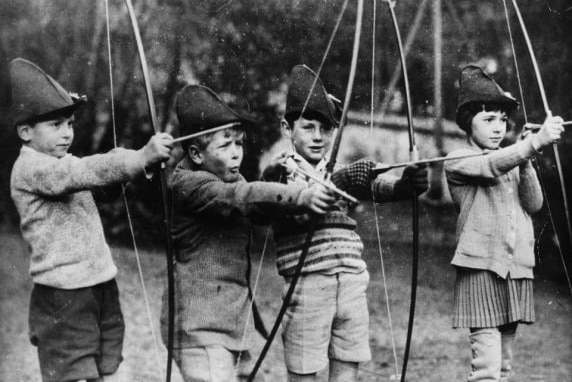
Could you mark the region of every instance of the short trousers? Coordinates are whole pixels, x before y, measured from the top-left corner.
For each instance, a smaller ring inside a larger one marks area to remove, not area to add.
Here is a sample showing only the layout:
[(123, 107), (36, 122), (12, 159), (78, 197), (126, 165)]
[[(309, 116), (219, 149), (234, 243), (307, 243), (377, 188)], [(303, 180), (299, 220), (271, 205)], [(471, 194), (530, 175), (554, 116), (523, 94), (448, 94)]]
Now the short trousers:
[[(198, 347), (174, 349), (173, 353), (173, 357), (179, 368), (185, 382), (219, 382), (246, 381), (254, 365), (253, 359), (248, 351), (241, 351), (239, 360), (239, 352), (229, 350), (221, 346), (209, 346), (205, 347)], [(260, 372), (254, 380), (258, 382), (264, 380)], [(239, 362), (238, 367), (235, 364)]]
[[(371, 359), (369, 344), (369, 314), (367, 304), (366, 292), (369, 281), (369, 273), (364, 271), (358, 274), (341, 272), (333, 275), (317, 274), (304, 275), (300, 278), (282, 324), (282, 334), (286, 366), (290, 372), (301, 374), (315, 373), (325, 368), (329, 359), (347, 362), (365, 362)], [(290, 284), (288, 278), (283, 290), (284, 297)]]
[(29, 340), (37, 349), (43, 382), (68, 381), (97, 378), (103, 375), (114, 374), (122, 360), (122, 350), (125, 327), (119, 300), (119, 293), (115, 279), (107, 282), (90, 287), (69, 290), (61, 289), (35, 284), (31, 295), (29, 315)]

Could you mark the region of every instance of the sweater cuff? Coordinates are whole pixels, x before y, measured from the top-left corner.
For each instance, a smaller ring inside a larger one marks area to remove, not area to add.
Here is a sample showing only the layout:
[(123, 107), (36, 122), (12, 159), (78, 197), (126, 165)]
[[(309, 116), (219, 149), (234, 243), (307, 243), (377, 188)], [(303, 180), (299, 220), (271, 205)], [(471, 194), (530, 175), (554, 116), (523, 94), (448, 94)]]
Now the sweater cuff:
[(148, 171), (145, 167), (145, 163), (142, 150), (125, 150), (124, 154), (124, 160), (126, 171), (130, 176), (130, 177), (134, 177), (144, 173), (147, 178), (150, 179)]

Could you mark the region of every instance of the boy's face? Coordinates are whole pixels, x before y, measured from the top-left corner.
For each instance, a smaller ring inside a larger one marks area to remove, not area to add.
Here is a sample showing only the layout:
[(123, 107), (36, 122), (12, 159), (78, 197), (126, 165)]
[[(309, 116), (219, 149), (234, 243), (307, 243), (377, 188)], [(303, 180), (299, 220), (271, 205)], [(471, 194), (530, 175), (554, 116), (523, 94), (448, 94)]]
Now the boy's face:
[(501, 111), (481, 111), (474, 116), (471, 125), (471, 133), (469, 137), (469, 143), (482, 149), (486, 149), (493, 150), (498, 149), (500, 144), (506, 135), (508, 118), (505, 112)]
[(244, 131), (229, 129), (216, 132), (213, 134), (212, 139), (204, 150), (198, 150), (194, 147), (195, 153), (193, 156), (193, 146), (190, 147), (192, 160), (199, 165), (202, 170), (208, 171), (216, 175), (224, 181), (229, 183), (238, 181), (240, 177), (239, 169), (243, 158)]
[(286, 127), (286, 131), (293, 144), (295, 151), (311, 164), (315, 165), (326, 155), (330, 148), (334, 134), (334, 130), (331, 125), (327, 124), (315, 119), (309, 120), (301, 117), (294, 122), (293, 126)]
[(33, 125), (24, 125), (18, 126), (18, 133), (21, 139), (30, 147), (35, 150), (57, 158), (60, 158), (66, 155), (68, 150), (72, 143), (74, 136), (74, 132), (73, 127), (74, 119), (73, 115), (69, 117), (60, 117), (56, 119), (38, 122)]

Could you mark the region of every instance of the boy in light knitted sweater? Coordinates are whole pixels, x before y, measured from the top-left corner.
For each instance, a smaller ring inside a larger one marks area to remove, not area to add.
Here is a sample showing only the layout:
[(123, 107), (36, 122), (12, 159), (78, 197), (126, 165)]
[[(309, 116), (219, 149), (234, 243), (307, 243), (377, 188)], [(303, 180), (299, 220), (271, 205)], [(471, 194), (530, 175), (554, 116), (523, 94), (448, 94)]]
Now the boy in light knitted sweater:
[[(371, 359), (368, 331), (369, 316), (366, 297), (369, 275), (362, 257), (363, 243), (356, 231), (356, 221), (348, 216), (349, 204), (340, 198), (325, 215), (317, 220), (299, 283), (290, 303), (282, 326), (285, 357), (289, 381), (315, 381), (318, 373), (329, 363), (329, 381), (356, 381), (359, 363)], [(315, 73), (305, 66), (299, 65), (292, 69), (287, 99), (286, 110), (282, 125), (284, 135), (291, 140), (294, 152), (282, 153), (265, 169), (262, 177), (266, 180), (307, 185), (307, 180), (293, 172), (288, 172), (284, 164), (288, 162), (311, 174), (323, 178), (329, 152), (340, 115), (335, 98), (328, 94)], [(376, 201), (389, 201), (409, 198), (415, 193), (419, 194), (427, 190), (427, 173), (425, 167), (409, 166), (400, 178), (385, 173), (371, 181), (371, 171), (374, 163), (368, 160), (361, 160), (342, 168), (335, 169), (331, 179), (336, 186), (359, 198), (371, 200), (372, 191)], [(304, 247), (311, 217), (288, 217), (273, 225), (274, 234), (277, 250), (277, 270), (285, 279), (284, 292), (288, 289), (297, 264)]]
[[(182, 135), (202, 134), (183, 143), (184, 157), (175, 168), (171, 182), (173, 203), (172, 230), (173, 244), (177, 261), (175, 265), (175, 297), (174, 358), (185, 381), (224, 382), (247, 379), (252, 365), (250, 352), (255, 327), (264, 336), (265, 332), (254, 304), (250, 287), (250, 270), (251, 224), (256, 223), (267, 223), (270, 217), (285, 214), (314, 212), (322, 215), (334, 199), (321, 187), (307, 187), (259, 182), (246, 182), (239, 171), (243, 157), (245, 131), (253, 126), (253, 122), (229, 107), (211, 89), (198, 85), (188, 85), (177, 96), (177, 115)], [(163, 339), (167, 343), (167, 295), (163, 300), (161, 326)]]
[(117, 270), (104, 237), (102, 224), (90, 189), (122, 183), (144, 173), (145, 169), (169, 158), (172, 138), (166, 133), (153, 136), (146, 146), (138, 151), (117, 149), (105, 154), (79, 158), (67, 153), (74, 136), (74, 112), (85, 101), (72, 96), (37, 66), (23, 59), (15, 59), (10, 64), (13, 111), (17, 134), (22, 142), (22, 147), (11, 173), (11, 195), (20, 216), (21, 232), (30, 252), (30, 272), (34, 285), (30, 302), (29, 321), (30, 342), (37, 347), (42, 378), (44, 382), (77, 381), (130, 381), (129, 373), (121, 368), (124, 327), (115, 277)]

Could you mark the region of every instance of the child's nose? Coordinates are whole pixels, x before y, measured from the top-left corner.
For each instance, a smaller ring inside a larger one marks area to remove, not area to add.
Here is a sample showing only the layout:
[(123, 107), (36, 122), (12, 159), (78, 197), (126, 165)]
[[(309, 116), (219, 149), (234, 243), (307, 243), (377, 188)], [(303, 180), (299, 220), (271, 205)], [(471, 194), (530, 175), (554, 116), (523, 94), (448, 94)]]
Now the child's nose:
[(63, 129), (63, 135), (66, 137), (72, 137), (73, 135), (73, 129), (71, 125), (67, 124)]
[(313, 139), (316, 140), (321, 140), (322, 138), (322, 132), (321, 128), (314, 128), (313, 133)]
[(236, 158), (240, 156), (241, 149), (242, 148), (235, 144), (233, 144), (232, 147), (231, 154), (233, 158)]

